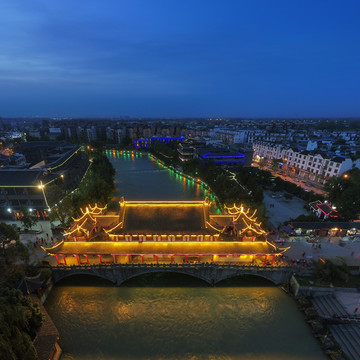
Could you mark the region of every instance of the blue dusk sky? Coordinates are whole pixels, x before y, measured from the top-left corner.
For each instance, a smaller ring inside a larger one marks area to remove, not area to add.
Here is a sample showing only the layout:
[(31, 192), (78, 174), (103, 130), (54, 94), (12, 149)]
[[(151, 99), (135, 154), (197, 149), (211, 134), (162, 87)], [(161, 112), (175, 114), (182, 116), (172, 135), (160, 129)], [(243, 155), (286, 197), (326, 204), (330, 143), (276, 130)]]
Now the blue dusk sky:
[(2, 0), (0, 4), (0, 116), (91, 116), (178, 117), (360, 117), (360, 0), (354, 0), (220, 0), (35, 0)]

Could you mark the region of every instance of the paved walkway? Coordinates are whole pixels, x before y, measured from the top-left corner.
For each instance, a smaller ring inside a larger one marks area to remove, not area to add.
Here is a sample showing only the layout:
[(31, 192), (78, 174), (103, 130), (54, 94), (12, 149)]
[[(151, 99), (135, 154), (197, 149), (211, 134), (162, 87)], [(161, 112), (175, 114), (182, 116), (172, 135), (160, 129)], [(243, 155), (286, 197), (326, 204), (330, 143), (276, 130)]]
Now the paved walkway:
[(321, 249), (313, 247), (313, 243), (308, 243), (305, 239), (301, 241), (295, 242), (286, 241), (283, 247), (290, 246), (292, 247), (286, 252), (286, 256), (290, 258), (297, 259), (301, 259), (304, 252), (305, 252), (304, 257), (308, 259), (312, 259), (317, 261), (319, 257), (328, 256), (347, 256), (360, 257), (360, 243), (356, 243), (350, 244), (344, 247), (340, 246), (336, 243), (331, 242), (327, 242), (327, 239), (322, 239), (321, 244)]
[[(39, 221), (31, 230), (31, 232), (24, 233), (20, 233), (20, 240), (24, 245), (28, 247), (30, 254), (30, 263), (37, 263), (43, 259), (47, 255), (39, 246), (35, 246), (39, 239), (43, 239), (43, 244), (49, 247), (54, 245), (58, 241), (63, 237), (59, 236), (54, 236), (51, 227), (50, 221)], [(9, 225), (14, 225), (19, 228), (23, 227), (19, 221), (8, 221), (0, 220), (0, 222), (4, 222)]]
[(349, 292), (335, 291), (335, 296), (338, 300), (345, 308), (347, 312), (351, 315), (356, 315), (354, 316), (360, 317), (360, 292)]
[(308, 204), (300, 198), (294, 197), (291, 199), (286, 199), (284, 196), (284, 192), (280, 192), (264, 191), (264, 203), (266, 207), (266, 214), (269, 219), (270, 227), (273, 226), (275, 231), (278, 226), (284, 222), (303, 214), (308, 215), (310, 212), (303, 207)]
[[(315, 193), (321, 195), (326, 196), (326, 192), (325, 192), (320, 184), (314, 183), (315, 182), (305, 180), (292, 175), (282, 174), (279, 173), (279, 171), (275, 171), (270, 168), (266, 167), (263, 169), (271, 172), (272, 175), (280, 178), (285, 181), (291, 182), (304, 189), (309, 191), (313, 191)], [(254, 162), (252, 164), (253, 167), (258, 167), (258, 163)], [(312, 184), (311, 188), (305, 184)]]

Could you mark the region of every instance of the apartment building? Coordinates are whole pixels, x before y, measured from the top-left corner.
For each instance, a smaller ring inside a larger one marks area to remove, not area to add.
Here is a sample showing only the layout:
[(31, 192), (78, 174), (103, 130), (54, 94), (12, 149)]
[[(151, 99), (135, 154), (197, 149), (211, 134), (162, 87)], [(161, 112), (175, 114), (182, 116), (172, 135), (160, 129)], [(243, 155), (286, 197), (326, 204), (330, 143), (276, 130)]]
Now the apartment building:
[(280, 144), (261, 142), (254, 142), (253, 147), (254, 153), (253, 160), (258, 162), (261, 158), (265, 158), (270, 162), (274, 159), (283, 159), (282, 168), (290, 173), (298, 176), (302, 178), (321, 183), (325, 183), (330, 178), (336, 176), (340, 176), (347, 171), (354, 167), (359, 167), (359, 161), (353, 162), (351, 158), (338, 155), (332, 156), (316, 150), (312, 151), (302, 150), (302, 151), (295, 148), (287, 147)]

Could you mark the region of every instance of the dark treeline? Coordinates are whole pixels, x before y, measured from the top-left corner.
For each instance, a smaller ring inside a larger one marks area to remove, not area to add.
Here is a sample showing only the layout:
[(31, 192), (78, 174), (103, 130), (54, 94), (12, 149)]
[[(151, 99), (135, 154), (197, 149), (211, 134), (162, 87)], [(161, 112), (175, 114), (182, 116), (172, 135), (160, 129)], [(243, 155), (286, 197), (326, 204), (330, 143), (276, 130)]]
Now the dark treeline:
[(89, 204), (94, 205), (96, 202), (100, 207), (108, 204), (115, 188), (114, 183), (115, 170), (107, 157), (100, 150), (96, 150), (88, 155), (92, 158), (91, 167), (81, 182), (77, 190), (64, 198), (61, 203), (57, 204), (51, 213), (51, 221), (59, 220), (63, 226), (68, 226), (71, 221), (72, 217), (76, 217), (80, 215), (80, 208), (84, 208)]
[(4, 288), (0, 288), (0, 358), (3, 360), (16, 360), (20, 359), (27, 360), (34, 360), (38, 358), (33, 343), (37, 331), (44, 321), (44, 317), (41, 312), (38, 304), (33, 304), (29, 298), (23, 296), (19, 290)]

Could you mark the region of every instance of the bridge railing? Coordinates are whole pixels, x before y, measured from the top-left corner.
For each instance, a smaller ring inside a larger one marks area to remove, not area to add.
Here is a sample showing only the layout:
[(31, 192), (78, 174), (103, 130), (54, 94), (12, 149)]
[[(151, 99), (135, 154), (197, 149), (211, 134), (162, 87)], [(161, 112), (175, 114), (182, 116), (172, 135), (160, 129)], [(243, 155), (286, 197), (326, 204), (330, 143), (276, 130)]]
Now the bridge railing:
[(225, 264), (210, 264), (208, 263), (192, 264), (128, 264), (100, 264), (91, 265), (87, 264), (79, 265), (68, 265), (46, 266), (42, 266), (48, 268), (49, 268), (53, 271), (58, 271), (62, 270), (69, 271), (79, 271), (107, 269), (119, 268), (126, 269), (136, 269), (140, 268), (145, 269), (180, 269), (202, 269), (206, 268), (227, 269), (232, 269), (255, 272), (256, 271), (286, 271), (295, 270), (289, 265), (278, 266), (268, 265), (259, 266), (253, 265), (247, 265)]

